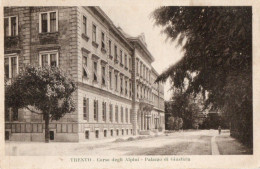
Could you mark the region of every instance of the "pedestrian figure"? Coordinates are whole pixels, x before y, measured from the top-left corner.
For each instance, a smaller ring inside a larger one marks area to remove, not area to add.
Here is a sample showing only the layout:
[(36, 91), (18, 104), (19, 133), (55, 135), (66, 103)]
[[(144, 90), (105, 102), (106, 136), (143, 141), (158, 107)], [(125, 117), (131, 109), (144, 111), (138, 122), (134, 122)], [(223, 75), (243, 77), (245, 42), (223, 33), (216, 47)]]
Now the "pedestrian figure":
[(219, 135), (221, 134), (221, 126), (218, 127)]

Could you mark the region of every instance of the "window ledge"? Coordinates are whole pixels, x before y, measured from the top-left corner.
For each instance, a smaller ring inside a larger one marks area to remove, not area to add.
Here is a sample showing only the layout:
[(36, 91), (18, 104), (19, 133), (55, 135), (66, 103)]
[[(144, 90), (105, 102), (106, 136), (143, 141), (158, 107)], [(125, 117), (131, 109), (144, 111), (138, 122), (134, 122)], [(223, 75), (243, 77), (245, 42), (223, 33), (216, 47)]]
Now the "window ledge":
[(82, 33), (82, 37), (84, 40), (88, 42), (89, 41), (89, 37), (84, 33)]
[(92, 46), (95, 46), (93, 47), (98, 48), (99, 44), (93, 41), (92, 42)]

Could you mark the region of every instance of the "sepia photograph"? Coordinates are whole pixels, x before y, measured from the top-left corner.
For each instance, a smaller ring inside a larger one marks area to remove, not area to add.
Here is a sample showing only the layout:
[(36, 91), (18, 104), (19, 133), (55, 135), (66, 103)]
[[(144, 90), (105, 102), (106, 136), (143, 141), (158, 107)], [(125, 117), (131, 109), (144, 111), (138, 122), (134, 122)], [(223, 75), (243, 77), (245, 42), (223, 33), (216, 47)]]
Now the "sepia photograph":
[[(4, 90), (3, 101), (3, 149), (5, 158), (11, 158), (61, 156), (71, 163), (82, 164), (100, 163), (98, 168), (107, 163), (121, 164), (128, 163), (136, 167), (139, 162), (146, 162), (153, 168), (160, 166), (160, 162), (191, 162), (193, 155), (229, 158), (235, 155), (251, 157), (256, 153), (254, 129), (253, 96), (253, 7), (249, 5), (215, 6), (162, 5), (157, 3), (146, 6), (142, 5), (121, 5), (117, 4), (77, 6), (34, 6), (3, 6), (3, 50), (2, 54), (3, 68), (2, 72)], [(19, 166), (9, 163), (7, 168), (14, 168)], [(47, 163), (53, 167), (55, 163)], [(175, 167), (169, 164), (168, 168)]]

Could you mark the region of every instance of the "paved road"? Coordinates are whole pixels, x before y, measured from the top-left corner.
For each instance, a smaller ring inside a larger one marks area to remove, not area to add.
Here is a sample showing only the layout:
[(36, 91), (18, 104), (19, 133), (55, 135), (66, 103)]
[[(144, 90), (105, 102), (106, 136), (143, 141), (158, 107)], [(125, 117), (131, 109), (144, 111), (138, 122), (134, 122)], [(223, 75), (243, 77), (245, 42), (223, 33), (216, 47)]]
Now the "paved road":
[[(115, 142), (111, 140), (107, 140), (93, 141), (81, 143), (34, 143), (10, 142), (6, 144), (6, 155), (75, 155), (102, 155), (107, 156), (130, 155), (202, 155), (235, 154), (246, 154), (250, 153), (249, 151), (235, 140), (230, 138), (229, 134), (226, 130), (220, 137), (216, 130), (200, 130), (198, 131), (194, 131), (176, 132), (168, 135), (163, 135), (156, 137), (148, 138), (139, 140), (119, 142)], [(228, 147), (233, 147), (229, 152)], [(223, 144), (227, 145), (229, 146), (223, 146)]]

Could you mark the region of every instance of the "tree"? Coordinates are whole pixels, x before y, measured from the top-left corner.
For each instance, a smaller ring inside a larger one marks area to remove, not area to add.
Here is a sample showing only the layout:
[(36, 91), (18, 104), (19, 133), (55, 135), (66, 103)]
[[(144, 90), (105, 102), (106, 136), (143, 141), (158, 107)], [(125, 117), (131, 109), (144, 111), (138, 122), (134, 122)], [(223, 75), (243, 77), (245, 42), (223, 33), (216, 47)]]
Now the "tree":
[[(167, 117), (166, 119), (169, 120), (168, 117), (174, 117), (175, 120), (181, 118), (182, 122), (182, 124), (180, 128), (182, 127), (185, 129), (189, 129), (194, 128), (193, 125), (198, 119), (198, 115), (201, 111), (199, 105), (194, 103), (194, 100), (192, 96), (184, 93), (180, 91), (176, 92), (175, 92), (171, 100), (165, 104), (166, 113)], [(169, 127), (169, 125), (167, 122), (167, 127)]]
[(178, 44), (182, 46), (184, 53), (183, 58), (177, 63), (171, 66), (158, 77), (156, 81), (166, 81), (167, 78), (171, 78), (174, 88), (182, 89), (186, 88), (185, 93), (194, 94), (203, 93), (205, 100), (205, 108), (211, 106), (211, 110), (220, 110), (227, 114), (234, 126), (231, 131), (239, 131), (238, 138), (245, 143), (252, 145), (252, 91), (252, 7), (161, 7), (154, 11), (152, 15), (156, 24), (163, 27), (163, 31), (170, 40), (177, 40)]
[(75, 110), (75, 106), (72, 97), (73, 92), (76, 90), (76, 86), (73, 81), (68, 78), (62, 71), (62, 70), (56, 67), (49, 67), (37, 68), (29, 66), (17, 76), (11, 84), (5, 86), (5, 104), (6, 108), (20, 109), (24, 108), (29, 110), (33, 113), (42, 114), (45, 121), (45, 142), (49, 142), (49, 120), (57, 120), (64, 116), (67, 113), (73, 112)]

